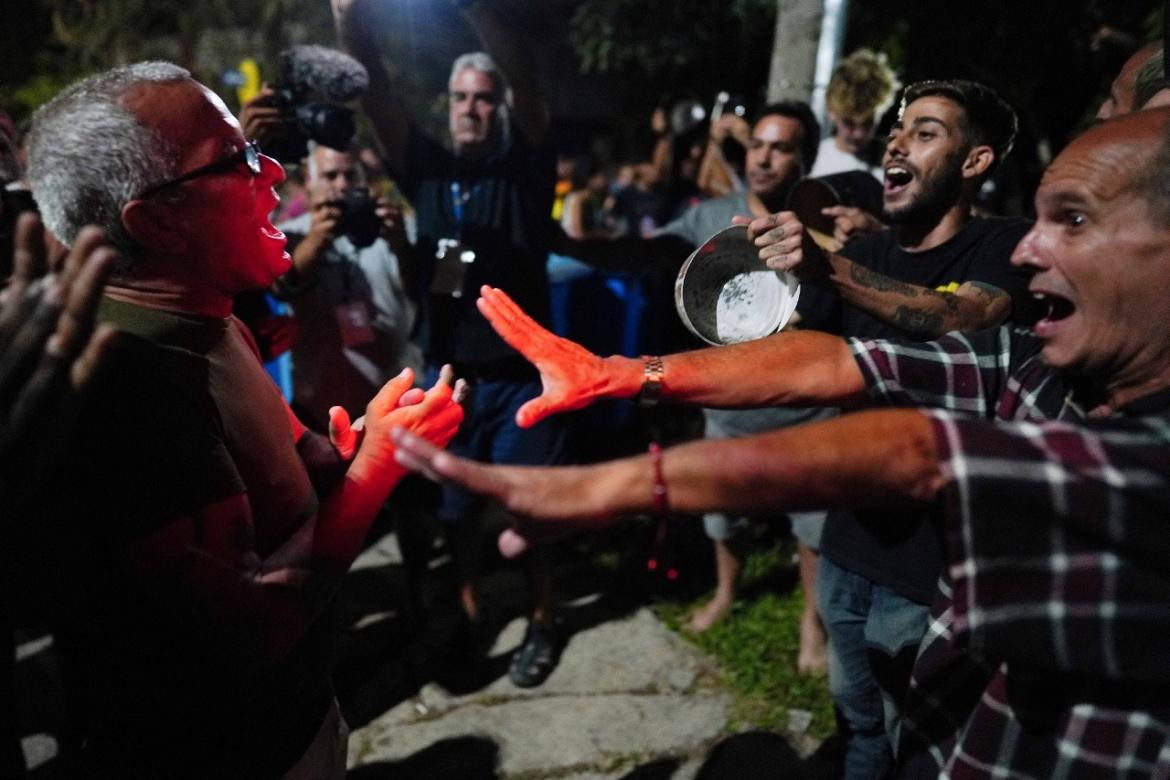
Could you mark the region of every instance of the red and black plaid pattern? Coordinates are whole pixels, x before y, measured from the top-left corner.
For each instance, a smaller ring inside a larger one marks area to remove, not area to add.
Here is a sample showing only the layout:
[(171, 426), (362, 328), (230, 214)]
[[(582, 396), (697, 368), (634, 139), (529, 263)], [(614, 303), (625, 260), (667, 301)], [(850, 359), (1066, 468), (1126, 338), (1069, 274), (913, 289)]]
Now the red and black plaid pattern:
[(945, 411), (930, 411), (947, 486), (944, 492), (949, 583), (942, 583), (916, 665), (905, 709), (900, 758), (925, 750), (946, 777), (1170, 777), (1170, 393), (1148, 397), (1105, 419), (1087, 419), (1064, 378), (1039, 362), (1039, 342), (1027, 332), (1005, 328), (967, 336), (951, 335), (925, 345), (853, 340), (851, 346), (876, 401), (899, 406), (928, 405)]

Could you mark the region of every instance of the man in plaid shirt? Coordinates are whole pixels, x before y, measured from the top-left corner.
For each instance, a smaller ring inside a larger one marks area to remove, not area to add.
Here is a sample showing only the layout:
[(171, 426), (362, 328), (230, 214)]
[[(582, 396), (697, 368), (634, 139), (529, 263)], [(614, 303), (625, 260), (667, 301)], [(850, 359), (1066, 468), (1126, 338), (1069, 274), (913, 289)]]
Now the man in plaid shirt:
[(948, 567), (915, 668), (898, 759), (906, 777), (1170, 777), (1170, 407), (1170, 109), (1155, 109), (1104, 122), (1077, 139), (1048, 168), (1036, 196), (1037, 221), (1011, 259), (1035, 272), (1028, 289), (1047, 311), (1030, 331), (1005, 328), (918, 344), (840, 339), (815, 332), (783, 333), (765, 340), (655, 359), (600, 358), (539, 328), (500, 292), (485, 288), (479, 305), (500, 333), (540, 368), (545, 392), (518, 412), (521, 425), (606, 397), (631, 397), (650, 386), (664, 399), (714, 406), (829, 403), (895, 406), (744, 439), (694, 442), (636, 458), (571, 468), (500, 468), (458, 459), (397, 431), (401, 462), (492, 496), (529, 519), (500, 538), (505, 552), (572, 528), (598, 527), (631, 512), (790, 509), (932, 503), (948, 546)]

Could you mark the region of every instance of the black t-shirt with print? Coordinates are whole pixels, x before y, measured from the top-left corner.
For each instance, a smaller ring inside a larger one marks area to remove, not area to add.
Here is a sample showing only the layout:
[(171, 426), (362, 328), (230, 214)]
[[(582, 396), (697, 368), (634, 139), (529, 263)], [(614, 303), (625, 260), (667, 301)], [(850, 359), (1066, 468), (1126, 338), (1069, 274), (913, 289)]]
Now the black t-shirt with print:
[[(896, 228), (852, 241), (840, 254), (871, 270), (897, 280), (934, 289), (952, 291), (965, 282), (973, 281), (991, 285), (1009, 294), (1013, 300), (1012, 321), (1025, 322), (1029, 303), (1026, 288), (1031, 272), (1011, 266), (1009, 260), (1016, 245), (1031, 226), (1027, 220), (977, 217), (971, 220), (957, 235), (934, 249), (913, 253), (904, 251), (898, 246)], [(827, 518), (820, 552), (838, 564), (919, 603), (930, 603), (943, 562), (941, 539), (930, 521), (930, 511), (908, 509), (860, 512), (832, 511)], [(818, 325), (847, 337), (907, 339), (909, 334), (853, 306), (842, 304), (839, 298), (825, 309), (830, 313)]]

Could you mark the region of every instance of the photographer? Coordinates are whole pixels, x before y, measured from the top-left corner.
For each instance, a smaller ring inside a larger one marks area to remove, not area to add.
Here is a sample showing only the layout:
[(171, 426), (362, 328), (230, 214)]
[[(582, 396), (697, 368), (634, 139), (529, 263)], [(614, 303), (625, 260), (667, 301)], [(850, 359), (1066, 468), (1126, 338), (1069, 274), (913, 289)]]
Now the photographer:
[[(417, 210), (420, 276), (427, 291), (427, 357), (432, 367), (452, 362), (460, 376), (473, 382), (461, 435), (452, 445), (463, 455), (505, 463), (557, 463), (567, 458), (564, 431), (559, 420), (522, 430), (513, 423), (515, 410), (540, 392), (539, 379), (526, 361), (497, 335), (475, 307), (475, 292), (483, 283), (501, 287), (548, 322), (550, 305), (546, 266), (551, 240), (551, 212), (555, 186), (555, 156), (548, 141), (549, 114), (531, 59), (531, 43), (487, 2), (452, 0), (485, 49), (455, 58), (448, 83), (449, 148), (423, 133), (401, 101), (380, 56), (376, 4), (367, 0), (331, 0), (339, 37), (345, 48), (364, 66), (370, 81), (362, 104), (374, 128), (388, 169)], [(446, 525), (472, 651), (492, 632), (480, 606), (475, 582), (481, 550), (478, 531), (485, 503), (471, 492), (446, 487), (438, 516)], [(527, 558), (533, 604), (526, 638), (510, 663), (509, 676), (515, 684), (526, 688), (541, 684), (554, 669), (560, 647), (552, 616), (551, 575), (543, 552)]]
[(276, 294), (291, 302), (300, 334), (292, 350), (294, 405), (303, 419), (325, 431), (330, 406), (341, 405), (353, 418), (360, 414), (371, 393), (404, 368), (421, 369), (421, 352), (409, 339), (417, 308), (407, 295), (400, 267), (412, 248), (407, 240), (401, 210), (383, 200), (374, 200), (370, 195), (356, 153), (315, 145), (305, 163), (310, 212), (278, 226), (288, 237), (294, 267), (277, 281)]

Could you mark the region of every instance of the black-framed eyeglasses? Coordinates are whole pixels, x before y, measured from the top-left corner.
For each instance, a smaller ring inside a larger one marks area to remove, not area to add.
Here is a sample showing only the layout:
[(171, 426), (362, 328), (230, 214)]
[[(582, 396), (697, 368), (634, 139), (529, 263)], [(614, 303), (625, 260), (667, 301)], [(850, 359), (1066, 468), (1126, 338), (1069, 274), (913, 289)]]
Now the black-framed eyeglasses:
[(249, 140), (237, 151), (230, 156), (226, 158), (192, 170), (174, 178), (152, 186), (138, 195), (139, 199), (148, 197), (166, 188), (197, 178), (230, 170), (240, 165), (244, 165), (253, 177), (261, 172), (262, 164), (260, 148), (256, 142)]

